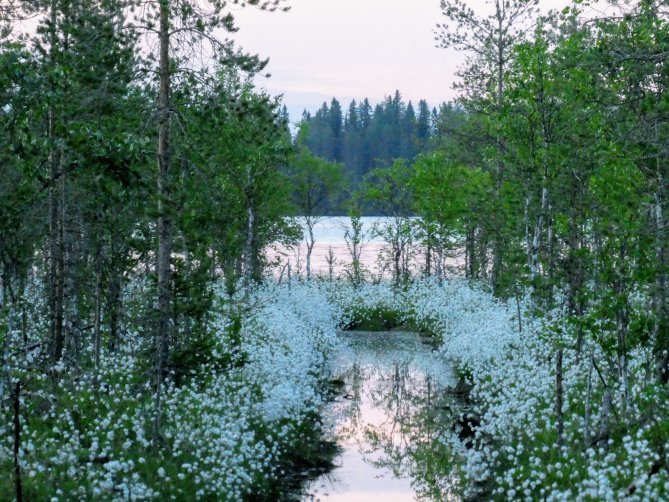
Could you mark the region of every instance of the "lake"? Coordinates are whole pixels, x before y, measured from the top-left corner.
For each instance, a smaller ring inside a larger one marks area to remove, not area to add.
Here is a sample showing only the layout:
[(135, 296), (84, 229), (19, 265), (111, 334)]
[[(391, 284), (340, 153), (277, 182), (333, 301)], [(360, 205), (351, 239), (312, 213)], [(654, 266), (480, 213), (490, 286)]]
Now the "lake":
[[(334, 279), (342, 276), (352, 260), (345, 238), (346, 231), (351, 228), (351, 219), (347, 217), (324, 217), (317, 222), (314, 228), (315, 243), (311, 260), (312, 271), (314, 275), (329, 276), (331, 266)], [(378, 236), (374, 231), (374, 227), (388, 223), (392, 219), (385, 217), (361, 217), (363, 237), (363, 244), (360, 259), (363, 268), (377, 275), (382, 268), (379, 264), (379, 256), (387, 244), (383, 238)], [(283, 246), (276, 246), (268, 250), (268, 256), (272, 259), (276, 259), (281, 263), (275, 268), (280, 271), (289, 261), (293, 273), (305, 274), (306, 264), (306, 244), (303, 240), (300, 245), (295, 248), (287, 248)], [(415, 252), (419, 258), (421, 251), (417, 246)], [(305, 231), (304, 218), (299, 219)]]

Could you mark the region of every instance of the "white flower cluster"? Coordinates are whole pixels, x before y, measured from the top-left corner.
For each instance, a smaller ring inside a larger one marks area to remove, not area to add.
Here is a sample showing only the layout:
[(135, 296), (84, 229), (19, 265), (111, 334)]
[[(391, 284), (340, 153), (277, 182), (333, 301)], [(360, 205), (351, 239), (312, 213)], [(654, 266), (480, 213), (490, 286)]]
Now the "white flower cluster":
[[(528, 317), (529, 300), (499, 302), (484, 288), (463, 280), (438, 281), (418, 281), (406, 291), (396, 291), (388, 285), (365, 286), (357, 293), (344, 287), (336, 299), (350, 311), (360, 305), (368, 310), (378, 307), (400, 309), (406, 319), (441, 338), (443, 354), (457, 363), (463, 374), (474, 385), (471, 397), (474, 405), (475, 435), (470, 448), (462, 450), (465, 462), (463, 473), (472, 496), (477, 493), (503, 499), (593, 500), (657, 500), (669, 497), (669, 480), (657, 454), (658, 440), (669, 450), (669, 438), (658, 436), (658, 424), (667, 423), (666, 406), (658, 408), (655, 417), (643, 416), (640, 403), (652, 401), (654, 395), (648, 379), (649, 351), (641, 348), (632, 349), (627, 360), (628, 375), (617, 375), (600, 346), (589, 344), (580, 354), (570, 348), (565, 348), (562, 368), (564, 433), (561, 447), (557, 443), (556, 382), (556, 346), (564, 346), (565, 333), (572, 329), (554, 312), (541, 321)], [(600, 371), (604, 374), (612, 394), (611, 421), (624, 410), (626, 422), (633, 433), (617, 439), (615, 431), (606, 431), (606, 437), (597, 437), (605, 420), (603, 406), (605, 390), (600, 383)], [(629, 380), (626, 392), (624, 378)]]
[[(35, 382), (24, 356), (11, 362), (14, 377), (39, 390), (39, 395), (22, 395), (21, 465), (25, 493), (36, 499), (159, 500), (193, 498), (198, 499), (237, 500), (267, 485), (281, 459), (298, 438), (300, 425), (309, 415), (318, 411), (327, 355), (335, 350), (337, 324), (342, 315), (318, 286), (297, 283), (288, 288), (272, 286), (260, 288), (242, 303), (222, 306), (213, 322), (220, 336), (213, 350), (215, 356), (231, 349), (228, 345), (233, 315), (241, 316), (238, 363), (222, 370), (212, 362), (183, 385), (164, 385), (160, 416), (156, 418), (156, 404), (147, 353), (150, 349), (145, 335), (128, 332), (118, 352), (103, 350), (98, 371), (80, 371), (75, 378), (63, 377), (57, 389), (50, 390), (50, 378), (41, 374), (42, 383)], [(12, 410), (4, 408), (0, 465), (11, 467), (13, 460)], [(74, 371), (64, 366), (52, 371)]]
[[(584, 328), (587, 343), (579, 354), (564, 343), (573, 328), (554, 313), (540, 321), (531, 319), (526, 301), (499, 302), (483, 287), (461, 280), (437, 282), (424, 279), (403, 290), (387, 284), (353, 286), (344, 282), (294, 282), (289, 286), (264, 286), (242, 301), (222, 305), (212, 322), (217, 335), (210, 360), (185, 383), (165, 387), (158, 418), (149, 368), (151, 346), (145, 333), (128, 332), (116, 352), (102, 351), (98, 372), (61, 364), (48, 369), (51, 376), (35, 370), (34, 362), (44, 349), (40, 344), (45, 327), (38, 300), (31, 307), (32, 328), (24, 334), (17, 312), (8, 315), (2, 397), (9, 404), (13, 386), (20, 380), (28, 390), (22, 394), (20, 462), (26, 491), (34, 499), (80, 499), (123, 500), (209, 498), (236, 500), (267, 485), (281, 460), (297, 442), (301, 424), (320, 410), (320, 387), (332, 355), (338, 352), (336, 328), (375, 310), (395, 312), (403, 320), (439, 337), (443, 355), (456, 363), (463, 377), (473, 385), (469, 415), (475, 433), (469, 448), (461, 448), (463, 475), (472, 493), (502, 499), (539, 499), (656, 500), (669, 498), (669, 480), (658, 451), (669, 448), (666, 435), (668, 404), (656, 401), (649, 369), (650, 351), (639, 344), (622, 361), (596, 341), (616, 338), (605, 322)], [(0, 426), (0, 465), (10, 473), (13, 461), (12, 407), (4, 406)], [(556, 402), (556, 347), (563, 346), (563, 443), (558, 446)], [(237, 348), (225, 367), (215, 361), (230, 353), (232, 343)]]

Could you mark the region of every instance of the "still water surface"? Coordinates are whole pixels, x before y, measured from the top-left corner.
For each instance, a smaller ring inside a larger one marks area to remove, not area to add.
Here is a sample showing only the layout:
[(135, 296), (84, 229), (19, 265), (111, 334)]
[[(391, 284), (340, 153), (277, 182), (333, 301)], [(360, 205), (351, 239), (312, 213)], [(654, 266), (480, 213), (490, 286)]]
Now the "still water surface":
[[(346, 232), (351, 229), (351, 219), (347, 217), (324, 217), (317, 222), (313, 229), (315, 242), (311, 258), (312, 270), (315, 275), (328, 276), (330, 269), (330, 261), (332, 261), (332, 270), (334, 277), (342, 277), (352, 260), (346, 241)], [(360, 258), (361, 266), (370, 271), (374, 271), (378, 265), (379, 255), (387, 243), (375, 230), (391, 220), (385, 217), (362, 217), (362, 252)], [(282, 263), (290, 262), (294, 272), (303, 273), (306, 259), (306, 244), (304, 240), (295, 248), (288, 248), (278, 245), (267, 250), (268, 257), (272, 260), (278, 260)], [(302, 217), (298, 221), (306, 233), (306, 226)]]
[[(311, 260), (313, 273), (317, 275), (328, 276), (330, 267), (329, 260), (333, 256), (332, 269), (335, 277), (341, 276), (351, 262), (350, 252), (347, 246), (345, 234), (351, 231), (351, 219), (347, 217), (326, 217), (319, 220), (313, 228), (315, 243)], [(378, 217), (361, 217), (363, 247), (360, 259), (362, 266), (369, 270), (375, 269), (376, 262), (385, 242), (375, 230), (381, 225), (387, 222), (388, 218)], [(299, 271), (305, 266), (306, 252), (306, 244), (304, 240), (294, 249), (278, 248), (276, 253), (284, 256), (283, 260), (292, 262), (293, 270)], [(297, 219), (306, 234), (306, 226), (302, 218)]]
[[(351, 232), (351, 219), (347, 217), (324, 217), (317, 222), (313, 229), (315, 242), (311, 258), (311, 267), (313, 275), (329, 278), (347, 278), (352, 260), (351, 253), (347, 244), (346, 231)], [(384, 237), (383, 229), (393, 225), (393, 219), (386, 217), (362, 217), (361, 252), (359, 258), (362, 268), (370, 275), (367, 279), (390, 275), (391, 249)], [(293, 274), (304, 275), (306, 266), (307, 242), (303, 239), (298, 245), (291, 247), (275, 244), (266, 248), (266, 255), (272, 264), (277, 276), (282, 275), (289, 263)], [(413, 241), (405, 250), (410, 256), (410, 267), (414, 274), (420, 273), (425, 262), (425, 250), (416, 236)], [(452, 249), (441, 266), (451, 269), (461, 269), (465, 266), (463, 250)], [(305, 233), (306, 229), (304, 218), (296, 218)], [(409, 218), (418, 223), (418, 218)], [(436, 257), (432, 256), (434, 267)]]
[(454, 487), (458, 482), (451, 474), (453, 463), (452, 454), (445, 440), (451, 433), (453, 403), (444, 391), (456, 383), (447, 362), (434, 352), (429, 340), (414, 333), (392, 332), (377, 333), (365, 332), (349, 332), (341, 335), (350, 347), (337, 358), (334, 374), (344, 380), (344, 390), (324, 409), (323, 420), (328, 434), (337, 441), (342, 451), (335, 460), (336, 469), (309, 483), (305, 490), (304, 501), (378, 501), (391, 502), (421, 500), (455, 500)]

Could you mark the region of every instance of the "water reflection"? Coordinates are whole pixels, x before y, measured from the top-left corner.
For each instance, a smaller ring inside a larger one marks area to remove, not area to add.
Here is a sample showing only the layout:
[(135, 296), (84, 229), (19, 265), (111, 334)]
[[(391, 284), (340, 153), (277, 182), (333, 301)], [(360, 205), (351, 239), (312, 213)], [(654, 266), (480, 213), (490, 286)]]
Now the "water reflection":
[(446, 387), (455, 385), (448, 363), (434, 353), (427, 340), (410, 333), (355, 333), (344, 334), (351, 348), (337, 359), (335, 371), (345, 382), (345, 391), (327, 407), (324, 413), (325, 426), (341, 447), (343, 452), (336, 458), (337, 469), (310, 483), (302, 500), (355, 501), (371, 501), (442, 500), (457, 499), (457, 478), (454, 474), (454, 461), (450, 443), (454, 412), (451, 400), (444, 391)]

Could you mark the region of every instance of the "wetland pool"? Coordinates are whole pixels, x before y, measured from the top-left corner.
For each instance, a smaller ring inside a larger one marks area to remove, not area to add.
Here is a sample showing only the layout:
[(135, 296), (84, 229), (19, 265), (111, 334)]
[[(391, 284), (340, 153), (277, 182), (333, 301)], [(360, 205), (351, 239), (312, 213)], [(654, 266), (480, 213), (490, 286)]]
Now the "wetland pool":
[(458, 500), (457, 493), (458, 480), (455, 474), (453, 447), (457, 440), (452, 428), (458, 408), (455, 400), (446, 390), (456, 385), (456, 379), (448, 362), (434, 350), (432, 340), (415, 333), (392, 332), (343, 332), (341, 336), (346, 347), (335, 360), (332, 374), (342, 385), (333, 399), (325, 405), (322, 416), (323, 427), (329, 439), (336, 441), (339, 451), (331, 471), (307, 483), (302, 494), (302, 501), (392, 502), (422, 500)]

